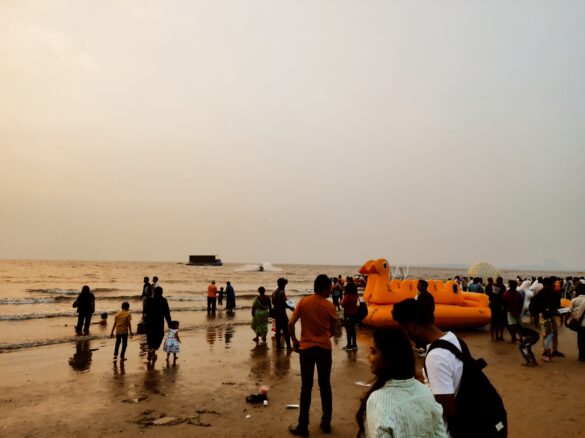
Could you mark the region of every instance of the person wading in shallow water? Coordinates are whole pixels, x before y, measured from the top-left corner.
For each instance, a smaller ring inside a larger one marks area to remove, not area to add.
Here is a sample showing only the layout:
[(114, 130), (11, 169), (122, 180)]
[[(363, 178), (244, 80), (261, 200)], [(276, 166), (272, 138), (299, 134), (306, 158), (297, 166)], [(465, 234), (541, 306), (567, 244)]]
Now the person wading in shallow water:
[(147, 333), (148, 353), (147, 360), (153, 364), (157, 359), (156, 351), (160, 348), (164, 335), (164, 323), (166, 319), (168, 328), (171, 328), (172, 321), (167, 300), (163, 296), (163, 290), (160, 286), (154, 289), (154, 296), (146, 300), (144, 308), (144, 320), (146, 327)]
[(233, 287), (229, 281), (226, 283), (226, 287), (225, 291), (227, 300), (226, 305), (226, 309), (228, 313), (232, 313), (234, 310), (236, 306), (236, 302), (235, 291)]
[[(331, 290), (331, 279), (322, 273), (314, 280), (314, 295), (303, 298), (298, 304), (292, 316), (288, 326), (294, 348), (300, 355), (301, 383), (300, 408), (298, 424), (290, 426), (289, 430), (293, 435), (308, 436), (309, 415), (313, 382), (314, 368), (317, 367), (318, 379), (323, 413), (321, 419), (320, 427), (323, 432), (331, 433), (332, 405), (332, 394), (330, 380), (332, 361), (332, 354), (331, 337), (338, 318), (335, 306), (328, 300)], [(296, 339), (295, 324), (300, 318), (301, 324), (301, 340)]]
[(86, 285), (82, 287), (81, 292), (73, 304), (73, 308), (77, 308), (78, 320), (76, 327), (76, 334), (81, 336), (83, 328), (83, 335), (89, 335), (89, 328), (92, 316), (95, 310), (95, 297), (93, 293), (91, 293), (89, 286)]

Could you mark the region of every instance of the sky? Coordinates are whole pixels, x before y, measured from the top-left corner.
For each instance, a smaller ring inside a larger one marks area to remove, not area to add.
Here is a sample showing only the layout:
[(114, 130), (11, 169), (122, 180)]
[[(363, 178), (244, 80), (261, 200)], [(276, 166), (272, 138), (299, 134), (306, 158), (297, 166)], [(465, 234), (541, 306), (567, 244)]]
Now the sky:
[(228, 262), (314, 263), (359, 265), (368, 259), (386, 257), (392, 265), (467, 264), (485, 260), (498, 266), (541, 265), (585, 271), (585, 2), (579, 0), (451, 1), (273, 1), (25, 0), (0, 0), (0, 259), (34, 259), (187, 261), (189, 254), (216, 254)]

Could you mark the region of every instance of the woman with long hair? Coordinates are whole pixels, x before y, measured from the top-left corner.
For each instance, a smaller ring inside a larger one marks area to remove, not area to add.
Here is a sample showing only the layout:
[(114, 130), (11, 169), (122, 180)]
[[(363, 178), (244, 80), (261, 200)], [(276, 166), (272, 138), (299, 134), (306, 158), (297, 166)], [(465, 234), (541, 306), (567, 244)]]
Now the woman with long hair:
[(73, 304), (73, 308), (77, 308), (78, 320), (76, 327), (76, 334), (81, 336), (83, 328), (83, 335), (89, 335), (89, 328), (91, 321), (92, 315), (95, 311), (95, 297), (93, 293), (92, 294), (88, 285), (84, 285), (79, 295)]
[(397, 328), (390, 327), (376, 330), (373, 334), (368, 357), (371, 371), (375, 376), (375, 382), (362, 399), (356, 418), (359, 427), (358, 436), (373, 437), (427, 437), (446, 438), (447, 434), (442, 415), (443, 411), (441, 405), (437, 403), (431, 391), (424, 385), (415, 379), (415, 361), (411, 344), (405, 333)]

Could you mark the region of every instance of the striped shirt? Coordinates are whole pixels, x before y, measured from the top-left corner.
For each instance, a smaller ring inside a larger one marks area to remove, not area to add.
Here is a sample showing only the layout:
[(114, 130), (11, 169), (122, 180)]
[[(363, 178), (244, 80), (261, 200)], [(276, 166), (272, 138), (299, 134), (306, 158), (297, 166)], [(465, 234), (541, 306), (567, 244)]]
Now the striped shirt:
[(405, 380), (390, 380), (381, 388), (373, 392), (367, 400), (365, 428), (367, 438), (396, 437), (429, 438), (446, 438), (447, 434), (443, 419), (443, 413), (441, 405), (437, 403), (431, 391), (424, 385), (412, 378)]

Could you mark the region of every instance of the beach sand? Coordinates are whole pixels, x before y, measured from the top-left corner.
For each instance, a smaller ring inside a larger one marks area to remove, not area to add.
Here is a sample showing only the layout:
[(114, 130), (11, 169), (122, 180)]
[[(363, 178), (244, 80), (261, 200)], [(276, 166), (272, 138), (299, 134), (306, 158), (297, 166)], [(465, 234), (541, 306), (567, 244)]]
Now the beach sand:
[[(166, 365), (162, 350), (154, 369), (148, 369), (140, 349), (141, 335), (129, 342), (124, 370), (112, 363), (114, 340), (101, 339), (49, 346), (0, 354), (0, 436), (52, 437), (65, 436), (91, 437), (95, 436), (252, 437), (288, 437), (287, 425), (296, 423), (299, 409), (286, 409), (287, 404), (298, 404), (300, 384), (298, 354), (275, 351), (271, 341), (266, 345), (255, 346), (249, 326), (243, 324), (181, 332), (182, 350), (176, 367)], [(486, 372), (502, 396), (508, 412), (510, 437), (585, 436), (585, 398), (585, 364), (577, 361), (575, 334), (562, 328), (559, 347), (568, 356), (528, 369), (521, 366), (521, 358), (516, 346), (505, 343), (492, 343), (486, 330), (460, 333), (476, 357), (484, 357), (488, 363)], [(355, 437), (357, 429), (354, 416), (365, 388), (354, 382), (371, 380), (367, 355), (370, 333), (367, 329), (358, 333), (358, 352), (343, 352), (344, 337), (334, 340), (332, 381), (334, 401), (333, 437)], [(326, 436), (319, 431), (320, 401), (317, 382), (315, 377), (310, 429), (311, 436)], [(259, 385), (270, 386), (268, 406), (246, 404), (245, 396), (258, 392)], [(152, 425), (155, 420), (169, 417), (175, 418), (165, 425)], [(542, 348), (538, 345), (535, 349), (538, 358)]]

